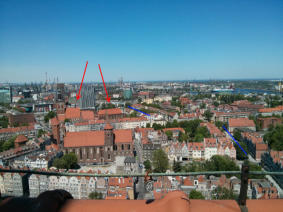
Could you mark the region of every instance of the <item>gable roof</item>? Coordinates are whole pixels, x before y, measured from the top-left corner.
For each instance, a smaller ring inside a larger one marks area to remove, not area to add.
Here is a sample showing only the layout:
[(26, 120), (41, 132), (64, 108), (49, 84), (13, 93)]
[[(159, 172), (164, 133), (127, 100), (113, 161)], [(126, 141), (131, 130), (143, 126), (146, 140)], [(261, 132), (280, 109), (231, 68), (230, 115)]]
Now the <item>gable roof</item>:
[(255, 127), (255, 125), (254, 121), (247, 118), (230, 118), (229, 121), (229, 127)]
[(80, 117), (80, 108), (72, 108), (68, 107), (66, 110), (65, 114), (65, 118), (68, 119), (79, 119)]

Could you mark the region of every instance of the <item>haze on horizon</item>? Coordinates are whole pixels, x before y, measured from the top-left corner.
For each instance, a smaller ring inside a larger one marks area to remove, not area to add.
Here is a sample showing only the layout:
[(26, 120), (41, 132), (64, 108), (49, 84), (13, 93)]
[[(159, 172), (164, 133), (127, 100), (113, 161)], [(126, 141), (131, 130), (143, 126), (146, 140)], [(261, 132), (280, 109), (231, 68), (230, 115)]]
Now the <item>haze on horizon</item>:
[(80, 82), (86, 62), (89, 62), (85, 78), (86, 82), (101, 82), (98, 65), (101, 64), (105, 81), (116, 81), (122, 76), (125, 81), (188, 80), (215, 79), (236, 79), (283, 78), (283, 1), (278, 0), (230, 1), (221, 0), (211, 1), (207, 0), (197, 1), (87, 1), (39, 1), (33, 0), (27, 1), (13, 0), (0, 2), (0, 82), (36, 82), (45, 81), (45, 71), (52, 80), (58, 77), (60, 82)]

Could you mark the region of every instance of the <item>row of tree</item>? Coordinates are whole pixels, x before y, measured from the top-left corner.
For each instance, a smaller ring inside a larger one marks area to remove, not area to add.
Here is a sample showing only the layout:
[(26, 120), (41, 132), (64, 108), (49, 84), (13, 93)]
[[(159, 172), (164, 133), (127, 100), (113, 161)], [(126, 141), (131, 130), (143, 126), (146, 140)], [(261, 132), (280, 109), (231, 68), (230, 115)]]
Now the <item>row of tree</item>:
[(54, 160), (52, 165), (57, 168), (60, 169), (75, 169), (79, 168), (78, 164), (77, 163), (77, 155), (76, 157), (75, 153), (67, 153), (69, 154), (65, 154), (63, 157), (54, 159)]
[(51, 112), (47, 112), (49, 113), (45, 115), (44, 118), (45, 123), (49, 122), (48, 121), (56, 116), (56, 112), (52, 111), (49, 111)]
[(274, 150), (281, 151), (283, 150), (283, 124), (281, 124), (274, 127), (272, 126), (269, 127), (268, 131), (264, 136), (264, 141), (268, 143), (269, 147)]
[[(213, 191), (212, 190), (211, 196), (213, 200), (227, 200), (232, 199), (236, 200), (237, 199), (237, 195), (235, 195), (231, 189), (228, 189), (224, 187), (217, 186)], [(200, 191), (196, 191), (194, 188), (189, 194), (189, 199), (205, 199), (205, 198)]]
[[(181, 132), (178, 137), (178, 140), (181, 141), (188, 141), (201, 142), (205, 138), (211, 137), (211, 136), (206, 126), (201, 127), (200, 124), (202, 121), (198, 119), (195, 120), (185, 121), (177, 122), (177, 120), (175, 120), (172, 122), (167, 122), (166, 125), (162, 125), (154, 123), (152, 127), (156, 130), (161, 130), (165, 128), (177, 128), (179, 127), (184, 129), (185, 130), (185, 134)], [(171, 139), (173, 135), (169, 132), (165, 134), (170, 137), (168, 138)]]
[(12, 136), (14, 137), (10, 137), (8, 140), (4, 141), (1, 141), (0, 144), (0, 152), (10, 150), (8, 149), (14, 148), (14, 142), (16, 138), (16, 136)]

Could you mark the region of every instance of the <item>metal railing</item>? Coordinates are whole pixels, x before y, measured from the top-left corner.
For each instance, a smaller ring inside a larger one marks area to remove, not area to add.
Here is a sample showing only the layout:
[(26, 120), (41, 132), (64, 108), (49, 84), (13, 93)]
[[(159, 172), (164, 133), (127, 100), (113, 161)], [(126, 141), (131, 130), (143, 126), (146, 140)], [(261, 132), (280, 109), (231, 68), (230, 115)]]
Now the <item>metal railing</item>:
[[(223, 174), (240, 175), (241, 177), (241, 181), (240, 194), (238, 199), (238, 203), (243, 211), (245, 210), (246, 204), (248, 185), (249, 174), (250, 175), (271, 175), (283, 176), (283, 172), (256, 171), (249, 171), (249, 166), (245, 165), (243, 165), (241, 171), (215, 171), (193, 172), (189, 172), (183, 173), (185, 172), (175, 173), (149, 173), (148, 176), (156, 177), (169, 176), (185, 176), (208, 175), (219, 175)], [(43, 171), (30, 170), (16, 169), (1, 169), (0, 167), (0, 173), (19, 173), (34, 174), (52, 176), (69, 176), (92, 177), (145, 177), (145, 173), (127, 174), (106, 174), (84, 173), (75, 173), (65, 172)]]

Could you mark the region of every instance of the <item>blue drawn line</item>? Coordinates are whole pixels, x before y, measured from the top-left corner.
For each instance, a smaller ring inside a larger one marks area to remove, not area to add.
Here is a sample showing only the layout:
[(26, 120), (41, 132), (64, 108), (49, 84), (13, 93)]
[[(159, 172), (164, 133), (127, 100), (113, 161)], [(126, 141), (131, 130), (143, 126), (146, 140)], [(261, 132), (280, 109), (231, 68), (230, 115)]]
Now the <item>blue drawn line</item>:
[(223, 128), (231, 137), (241, 149), (246, 155), (248, 154), (244, 151), (244, 150), (236, 140), (230, 133), (226, 128), (224, 125), (222, 126)]
[(137, 109), (130, 106), (127, 106), (130, 108), (136, 111), (144, 114), (148, 116), (150, 116), (150, 115)]

